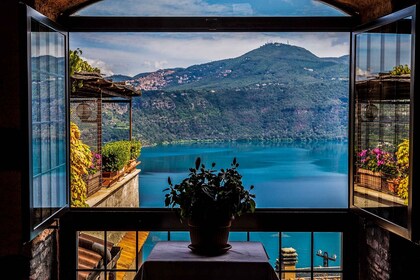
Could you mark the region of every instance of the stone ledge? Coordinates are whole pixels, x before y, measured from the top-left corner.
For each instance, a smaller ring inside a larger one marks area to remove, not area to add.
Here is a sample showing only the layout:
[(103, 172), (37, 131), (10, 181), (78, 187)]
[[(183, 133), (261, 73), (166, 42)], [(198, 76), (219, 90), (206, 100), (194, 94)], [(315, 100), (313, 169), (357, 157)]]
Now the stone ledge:
[(137, 169), (132, 172), (123, 176), (121, 181), (118, 182), (107, 188), (102, 187), (102, 188), (87, 199), (86, 202), (89, 206), (90, 207), (96, 207), (117, 191), (124, 186), (139, 174), (142, 171), (139, 169)]

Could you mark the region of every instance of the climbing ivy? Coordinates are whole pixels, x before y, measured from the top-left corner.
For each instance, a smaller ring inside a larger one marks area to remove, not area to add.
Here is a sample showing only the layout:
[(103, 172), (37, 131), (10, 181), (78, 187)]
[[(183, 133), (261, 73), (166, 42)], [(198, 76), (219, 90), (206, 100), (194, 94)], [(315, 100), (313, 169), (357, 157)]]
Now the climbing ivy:
[(75, 123), (71, 122), (70, 125), (70, 177), (71, 199), (71, 206), (78, 207), (86, 207), (89, 205), (86, 203), (87, 193), (87, 189), (85, 181), (83, 179), (83, 175), (88, 174), (88, 169), (92, 162), (92, 155), (89, 146), (83, 143), (80, 138), (82, 136), (78, 127)]

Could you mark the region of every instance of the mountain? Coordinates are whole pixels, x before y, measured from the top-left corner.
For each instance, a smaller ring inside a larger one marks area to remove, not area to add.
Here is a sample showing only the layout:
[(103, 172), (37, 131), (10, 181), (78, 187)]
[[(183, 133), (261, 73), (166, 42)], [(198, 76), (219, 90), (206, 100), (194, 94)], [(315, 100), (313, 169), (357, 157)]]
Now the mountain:
[(270, 43), (236, 58), (228, 59), (192, 66), (187, 68), (165, 69), (150, 73), (141, 73), (133, 77), (132, 84), (139, 87), (144, 90), (151, 90), (162, 89), (169, 90), (174, 89), (178, 90), (183, 89), (208, 89), (212, 87), (225, 89), (234, 88), (240, 88), (246, 86), (251, 86), (257, 83), (267, 82), (278, 83), (290, 81), (290, 76), (300, 76), (301, 83), (316, 81), (320, 79), (326, 79), (344, 77), (348, 77), (348, 69), (341, 66), (349, 64), (349, 56), (344, 56), (337, 58), (319, 58), (307, 50), (300, 47), (277, 43)]
[(126, 75), (116, 74), (118, 75), (113, 75), (106, 77), (105, 78), (112, 81), (117, 82), (121, 82), (129, 80), (131, 80), (134, 78)]
[[(144, 95), (134, 101), (134, 136), (149, 144), (184, 140), (188, 141), (211, 140), (245, 140), (260, 139), (279, 140), (346, 139), (347, 133), (349, 56), (335, 58), (320, 58), (303, 48), (279, 43), (270, 43), (237, 57), (183, 68), (165, 69), (150, 73), (141, 73), (125, 81), (142, 90)], [(105, 141), (115, 139), (119, 134), (108, 127), (105, 132)], [(105, 117), (110, 123), (117, 122), (114, 116), (105, 112)]]

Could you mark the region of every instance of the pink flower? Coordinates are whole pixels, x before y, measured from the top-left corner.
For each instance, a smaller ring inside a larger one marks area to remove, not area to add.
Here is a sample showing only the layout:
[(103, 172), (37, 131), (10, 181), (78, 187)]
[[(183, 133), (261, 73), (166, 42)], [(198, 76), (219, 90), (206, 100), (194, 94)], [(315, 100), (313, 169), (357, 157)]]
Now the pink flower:
[(360, 157), (365, 157), (367, 153), (367, 150), (362, 150), (359, 154)]
[(381, 150), (379, 148), (375, 148), (372, 150), (374, 154), (379, 155), (377, 154), (381, 154)]

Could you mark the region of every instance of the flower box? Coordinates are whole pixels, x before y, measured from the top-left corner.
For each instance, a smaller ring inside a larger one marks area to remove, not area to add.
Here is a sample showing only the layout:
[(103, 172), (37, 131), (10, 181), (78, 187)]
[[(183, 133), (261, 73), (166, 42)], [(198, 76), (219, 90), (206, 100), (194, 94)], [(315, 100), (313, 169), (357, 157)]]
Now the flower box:
[(127, 164), (125, 168), (125, 172), (128, 174), (132, 172), (136, 169), (137, 165), (141, 164), (140, 163), (140, 161), (134, 160), (130, 160), (128, 164)]
[(359, 168), (357, 172), (359, 176), (359, 184), (360, 186), (369, 188), (378, 191), (389, 194), (396, 195), (398, 186), (398, 180), (394, 179), (386, 179), (382, 172), (374, 172), (366, 169), (360, 168)]
[(101, 172), (99, 171), (92, 174), (86, 175), (87, 198), (88, 197), (97, 192), (101, 187), (102, 186), (101, 181)]
[(374, 172), (366, 169), (360, 168), (359, 168), (357, 172), (359, 176), (359, 184), (360, 186), (369, 188), (374, 190), (381, 191), (382, 189), (382, 173), (380, 172)]
[(109, 187), (113, 184), (121, 180), (125, 174), (126, 167), (125, 166), (122, 170), (109, 172), (110, 171), (103, 171), (102, 174), (102, 186), (105, 187)]
[(125, 167), (124, 169), (117, 171), (103, 171), (102, 174), (103, 178), (111, 178), (124, 174)]

